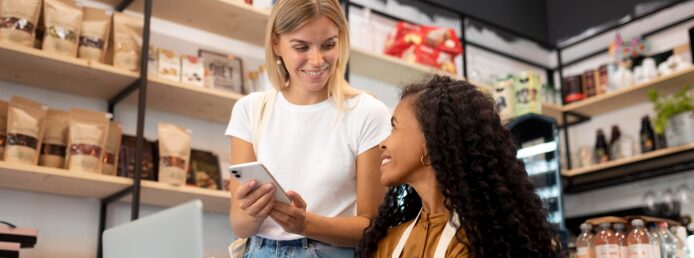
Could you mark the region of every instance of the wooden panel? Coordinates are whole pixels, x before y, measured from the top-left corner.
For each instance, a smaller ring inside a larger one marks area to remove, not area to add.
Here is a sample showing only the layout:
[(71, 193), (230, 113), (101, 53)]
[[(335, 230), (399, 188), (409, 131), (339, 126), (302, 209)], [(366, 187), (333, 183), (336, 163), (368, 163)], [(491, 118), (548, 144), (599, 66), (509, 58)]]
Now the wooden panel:
[(13, 45), (6, 43), (0, 43), (0, 79), (30, 86), (89, 97), (93, 97), (106, 100), (113, 97), (137, 79), (138, 74), (113, 67), (114, 66), (69, 57), (65, 57), (36, 49)]
[[(352, 48), (351, 52), (350, 69), (351, 73), (356, 74), (395, 85), (402, 86), (407, 83), (422, 80), (427, 73), (443, 73), (442, 71), (422, 65), (409, 63), (401, 59), (382, 54), (370, 53), (367, 51), (355, 48)], [(464, 79), (459, 76), (452, 76), (458, 79)]]
[[(78, 197), (102, 199), (129, 187), (132, 185), (132, 179), (120, 177), (71, 171), (64, 169), (49, 168), (30, 165), (23, 165), (4, 162), (0, 162), (0, 187), (11, 189)], [(203, 201), (205, 211), (228, 213), (230, 205), (230, 192), (205, 189), (187, 186), (177, 187), (171, 186), (158, 182), (143, 180), (141, 191), (141, 203), (145, 204), (168, 207), (183, 203), (195, 199)], [(130, 202), (132, 197), (128, 195), (119, 201)]]
[[(154, 17), (203, 30), (213, 33), (236, 39), (256, 45), (262, 46), (264, 41), (264, 33), (269, 15), (269, 10), (259, 10), (254, 8), (240, 0), (154, 0), (152, 13)], [(143, 13), (144, 0), (135, 0), (127, 10)], [(118, 5), (122, 0), (96, 0), (114, 6)]]
[[(211, 190), (188, 186), (184, 186), (178, 187), (151, 181), (142, 181), (141, 203), (146, 204), (160, 206), (169, 207), (184, 203), (194, 199), (198, 199), (202, 201), (204, 210), (219, 213), (228, 213), (230, 208), (230, 192), (215, 190)], [(126, 201), (131, 200), (128, 197)]]
[(647, 93), (651, 89), (656, 89), (661, 96), (681, 90), (685, 85), (694, 85), (694, 66), (669, 75), (657, 78), (648, 82), (635, 85), (612, 92), (594, 97), (564, 106), (565, 111), (569, 111), (589, 116), (593, 116), (606, 113), (632, 105), (649, 101)]
[(0, 162), (0, 187), (21, 190), (36, 192), (80, 197), (101, 199), (126, 188), (132, 184), (132, 179), (126, 178), (81, 172), (27, 165), (22, 165), (4, 162)]
[(542, 103), (542, 114), (546, 116), (552, 117), (556, 120), (557, 124), (561, 125), (562, 114), (562, 108), (561, 106), (556, 104)]
[(690, 144), (672, 147), (667, 148), (650, 152), (640, 155), (628, 158), (621, 159), (595, 165), (588, 167), (562, 171), (562, 175), (569, 177), (574, 176), (597, 172), (599, 171), (617, 167), (638, 162), (651, 160), (656, 159), (660, 157), (672, 154), (685, 151), (694, 150), (694, 143), (690, 143)]
[[(228, 123), (232, 108), (236, 101), (244, 95), (223, 91), (199, 87), (159, 78), (151, 77), (149, 80), (147, 94), (147, 108), (151, 108), (180, 115), (208, 120), (213, 122)], [(136, 92), (128, 97), (126, 101), (133, 104), (137, 103), (138, 94)]]

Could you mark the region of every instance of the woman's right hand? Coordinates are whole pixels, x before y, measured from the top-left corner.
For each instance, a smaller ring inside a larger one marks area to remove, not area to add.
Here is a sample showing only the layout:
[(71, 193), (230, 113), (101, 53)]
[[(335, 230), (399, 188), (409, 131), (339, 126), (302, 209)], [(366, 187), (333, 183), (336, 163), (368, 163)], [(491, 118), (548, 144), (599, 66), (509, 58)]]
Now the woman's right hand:
[(252, 180), (239, 186), (234, 196), (238, 205), (239, 209), (247, 215), (254, 218), (259, 221), (263, 221), (268, 217), (272, 210), (274, 201), (275, 186), (271, 183), (264, 184), (259, 186), (256, 181)]

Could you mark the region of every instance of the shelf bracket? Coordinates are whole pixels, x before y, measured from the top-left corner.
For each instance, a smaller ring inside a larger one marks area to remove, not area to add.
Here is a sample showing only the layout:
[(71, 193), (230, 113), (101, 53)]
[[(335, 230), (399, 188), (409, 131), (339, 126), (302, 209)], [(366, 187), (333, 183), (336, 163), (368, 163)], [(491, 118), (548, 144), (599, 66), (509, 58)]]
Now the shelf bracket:
[(561, 129), (565, 129), (572, 126), (584, 123), (591, 120), (591, 117), (585, 115), (570, 111), (566, 111), (565, 113), (570, 116), (572, 116), (576, 118), (576, 120), (569, 122), (560, 126)]
[(134, 186), (130, 186), (105, 198), (101, 199), (100, 204), (100, 214), (99, 233), (98, 237), (97, 258), (103, 258), (103, 242), (102, 235), (105, 230), (106, 219), (107, 209), (109, 204), (118, 200), (132, 193)]
[(116, 8), (117, 11), (122, 12), (130, 6), (134, 1), (135, 0), (123, 0)]
[(115, 96), (108, 101), (108, 112), (112, 114), (114, 113), (115, 105), (122, 101), (136, 90), (139, 89), (141, 83), (139, 79), (135, 81), (130, 85), (124, 89)]

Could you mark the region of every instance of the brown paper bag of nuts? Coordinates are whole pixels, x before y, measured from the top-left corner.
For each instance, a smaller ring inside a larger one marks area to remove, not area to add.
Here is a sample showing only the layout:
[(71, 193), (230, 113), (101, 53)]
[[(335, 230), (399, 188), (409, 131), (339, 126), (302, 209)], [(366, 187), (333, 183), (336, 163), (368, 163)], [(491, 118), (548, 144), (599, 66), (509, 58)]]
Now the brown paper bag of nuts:
[(113, 41), (113, 66), (133, 71), (139, 71), (142, 41), (143, 25), (143, 20), (121, 13), (115, 13), (113, 17), (114, 26)]
[(190, 130), (170, 124), (164, 123), (159, 123), (158, 127), (159, 139), (159, 162), (158, 181), (177, 186), (185, 185), (188, 170), (191, 148), (191, 135)]
[(105, 63), (105, 54), (108, 47), (112, 17), (107, 11), (99, 9), (89, 8), (84, 8), (84, 16), (81, 33), (79, 41), (79, 50), (78, 57), (82, 59), (90, 60)]
[(5, 155), (4, 160), (8, 162), (32, 165), (36, 165), (38, 161), (38, 155), (43, 135), (44, 121), (48, 108), (40, 103), (21, 97), (13, 96), (10, 101), (8, 110), (7, 127), (7, 142), (5, 148)]
[(70, 109), (70, 121), (67, 156), (67, 168), (72, 171), (77, 171), (101, 174), (102, 161), (104, 153), (104, 148), (109, 127), (109, 120), (106, 113), (79, 109)]
[(67, 140), (70, 118), (70, 113), (66, 111), (53, 109), (49, 109), (44, 123), (44, 133), (42, 145), (40, 150), (39, 165), (42, 166), (57, 168), (64, 168), (66, 155)]
[(7, 124), (8, 106), (9, 104), (7, 102), (0, 100), (0, 161), (4, 160), (4, 152), (6, 143), (7, 129)]
[(102, 174), (115, 176), (117, 171), (118, 158), (119, 154), (122, 136), (122, 130), (119, 124), (114, 122), (110, 122), (109, 126), (108, 135), (104, 149), (105, 151), (104, 158), (103, 156)]
[(74, 0), (44, 0), (44, 26), (46, 30), (44, 36), (42, 47), (44, 51), (50, 52), (72, 57), (77, 57), (78, 42), (82, 24), (83, 16), (82, 8), (76, 5)]
[(40, 13), (42, 0), (4, 0), (0, 2), (0, 41), (8, 42), (33, 48), (35, 39), (34, 34), (38, 24), (39, 14)]

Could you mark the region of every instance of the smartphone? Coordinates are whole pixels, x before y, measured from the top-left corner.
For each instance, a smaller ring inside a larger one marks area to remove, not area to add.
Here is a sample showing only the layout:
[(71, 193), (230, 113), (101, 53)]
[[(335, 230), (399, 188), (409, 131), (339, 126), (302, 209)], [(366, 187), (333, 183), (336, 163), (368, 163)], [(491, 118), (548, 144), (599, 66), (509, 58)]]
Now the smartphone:
[(263, 164), (259, 162), (250, 162), (241, 164), (233, 165), (229, 167), (232, 177), (236, 179), (241, 184), (254, 180), (256, 181), (257, 185), (263, 185), (267, 183), (272, 183), (275, 187), (275, 191), (274, 196), (275, 200), (287, 204), (291, 204), (291, 202), (283, 189)]

